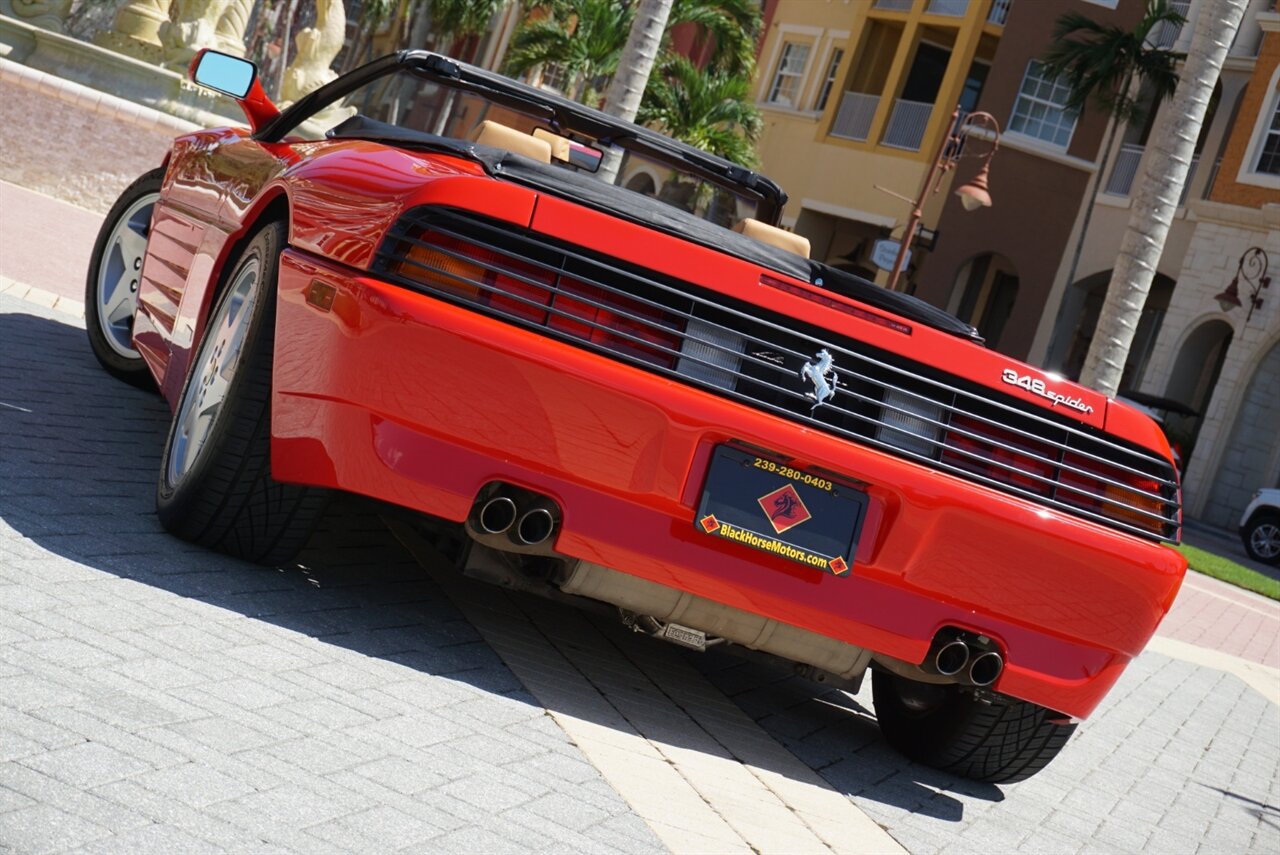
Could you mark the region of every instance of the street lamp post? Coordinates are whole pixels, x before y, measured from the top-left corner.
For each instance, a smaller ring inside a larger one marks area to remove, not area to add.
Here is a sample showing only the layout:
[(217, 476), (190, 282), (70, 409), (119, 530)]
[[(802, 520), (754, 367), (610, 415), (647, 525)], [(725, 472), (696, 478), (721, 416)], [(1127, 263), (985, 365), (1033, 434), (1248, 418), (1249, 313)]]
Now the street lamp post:
[(1227, 288), (1215, 298), (1224, 313), (1243, 305), (1239, 293), (1239, 281), (1243, 278), (1246, 285), (1250, 287), (1249, 308), (1245, 323), (1246, 327), (1254, 310), (1261, 307), (1263, 303), (1260, 292), (1269, 286), (1271, 280), (1268, 274), (1269, 260), (1267, 253), (1261, 247), (1250, 247), (1240, 256), (1236, 273)]
[(967, 137), (976, 127), (985, 126), (991, 133), (991, 147), (981, 155), (985, 159), (982, 167), (974, 179), (955, 191), (966, 211), (992, 205), (988, 184), (990, 162), (999, 145), (1000, 125), (991, 114), (984, 112), (969, 113), (961, 120), (961, 107), (957, 106), (951, 118), (948, 132), (942, 141), (937, 154), (915, 200), (886, 286), (888, 290), (895, 290), (923, 213), (923, 206), (929, 195), (937, 192), (946, 173), (955, 167), (964, 154), (964, 144)]

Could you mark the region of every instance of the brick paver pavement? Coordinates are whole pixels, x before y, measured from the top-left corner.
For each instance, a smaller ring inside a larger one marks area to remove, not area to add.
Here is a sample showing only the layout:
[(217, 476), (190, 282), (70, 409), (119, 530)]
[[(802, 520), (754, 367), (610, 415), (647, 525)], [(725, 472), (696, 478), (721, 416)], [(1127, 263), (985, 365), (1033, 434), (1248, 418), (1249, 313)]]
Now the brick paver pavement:
[(1216, 579), (1199, 574), (1189, 574), (1181, 591), (1159, 631), (1161, 635), (1263, 664), (1273, 668), (1280, 668), (1280, 603), (1235, 587)]
[[(161, 401), (111, 380), (96, 367), (75, 324), (0, 294), (0, 706), (0, 843), (21, 851), (196, 851), (261, 846), (275, 851), (494, 850), (656, 851), (660, 845), (467, 621), (367, 510), (351, 503), (339, 508), (296, 567), (268, 572), (182, 544), (157, 529), (150, 497), (165, 414)], [(1045, 851), (1268, 852), (1280, 850), (1280, 710), (1231, 675), (1153, 654), (1144, 654), (1048, 771), (1011, 788), (979, 785), (907, 763), (879, 740), (869, 693), (816, 692), (781, 668), (724, 656), (691, 656), (602, 625), (589, 637), (583, 618), (539, 601), (504, 616), (562, 634), (560, 667), (588, 676), (608, 696), (639, 680), (675, 711), (716, 704), (681, 673), (692, 663), (792, 754), (884, 826), (912, 852)], [(639, 697), (630, 725), (653, 729), (670, 762), (699, 765), (698, 757), (756, 760), (753, 775), (764, 780), (789, 768), (763, 745), (743, 747), (704, 713), (693, 730), (666, 727), (647, 712), (653, 702)], [(624, 658), (600, 671), (603, 647)]]
[(1148, 652), (1134, 662), (1095, 714), (1081, 725), (1060, 756), (1035, 778), (1010, 786), (983, 785), (906, 762), (882, 742), (875, 724), (869, 681), (855, 697), (833, 690), (815, 699), (813, 687), (780, 668), (736, 660), (724, 653), (695, 659), (711, 679), (763, 727), (839, 791), (847, 794), (912, 853), (998, 853), (1148, 852), (1160, 855), (1280, 853), (1280, 708), (1234, 676)]
[[(823, 693), (770, 664), (684, 654), (540, 602), (514, 609), (478, 619), (484, 637), (421, 572), (368, 509), (347, 504), (295, 568), (267, 572), (187, 546), (161, 533), (150, 510), (156, 460), (166, 414), (160, 401), (115, 383), (97, 369), (71, 319), (0, 296), (0, 851), (348, 851), (655, 850), (661, 846), (493, 651), (523, 665), (531, 686), (590, 678), (620, 728), (650, 729), (663, 763), (691, 768), (684, 781), (715, 799), (717, 763), (734, 759), (775, 788), (817, 775), (874, 817), (913, 852), (1280, 852), (1280, 709), (1229, 674), (1148, 652), (1044, 774), (1012, 787), (980, 786), (907, 763), (879, 740), (869, 694)], [(0, 187), (0, 277), (19, 269), (35, 300), (78, 299), (83, 279), (75, 261), (96, 228), (94, 217), (16, 188)], [(1193, 575), (1161, 631), (1171, 637), (1274, 665), (1277, 645), (1276, 605)], [(156, 159), (157, 141), (149, 136), (117, 174), (81, 176), (58, 151), (32, 150), (22, 122), (3, 122), (0, 149), (25, 155), (5, 160), (5, 176), (103, 210), (117, 189)], [(70, 118), (60, 143), (86, 164), (100, 164), (130, 128)], [(736, 721), (689, 671), (700, 668), (733, 703), (795, 754), (788, 760)], [(649, 714), (655, 703), (692, 715), (677, 728)], [(47, 241), (73, 219), (82, 236), (73, 243)], [(606, 646), (613, 670), (594, 671)], [(542, 650), (526, 626), (543, 633)]]
[(236, 850), (385, 852), (408, 847), (441, 851), (655, 851), (661, 848), (652, 833), (607, 784), (375, 517), (336, 510), (298, 566), (266, 571), (181, 543), (161, 531), (152, 512), (153, 485), (167, 414), (160, 399), (108, 379), (87, 352), (82, 330), (37, 308), (0, 296), (0, 848), (29, 853), (71, 850), (162, 853)]

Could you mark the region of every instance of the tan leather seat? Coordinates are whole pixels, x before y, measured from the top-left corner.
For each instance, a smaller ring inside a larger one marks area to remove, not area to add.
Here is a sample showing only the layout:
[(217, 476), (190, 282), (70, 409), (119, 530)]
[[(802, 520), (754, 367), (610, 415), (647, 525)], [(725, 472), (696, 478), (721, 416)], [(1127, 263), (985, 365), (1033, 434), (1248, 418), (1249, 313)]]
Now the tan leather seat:
[(752, 218), (744, 218), (736, 223), (733, 230), (753, 239), (782, 249), (789, 252), (808, 258), (810, 254), (810, 243), (807, 238)]
[(547, 140), (538, 138), (493, 121), (484, 120), (472, 134), (472, 142), (512, 152), (546, 164), (551, 163), (552, 149), (551, 145)]
[(531, 134), (535, 139), (547, 141), (551, 148), (551, 157), (557, 161), (570, 162), (570, 141), (566, 138), (542, 128), (535, 128)]

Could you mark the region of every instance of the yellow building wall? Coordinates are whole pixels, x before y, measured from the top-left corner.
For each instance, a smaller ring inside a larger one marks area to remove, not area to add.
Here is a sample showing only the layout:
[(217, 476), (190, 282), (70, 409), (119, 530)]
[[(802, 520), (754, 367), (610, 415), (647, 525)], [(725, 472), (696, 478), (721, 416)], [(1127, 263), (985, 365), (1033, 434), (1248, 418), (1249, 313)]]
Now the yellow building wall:
[[(871, 0), (780, 0), (761, 51), (756, 96), (765, 124), (758, 147), (761, 171), (778, 182), (791, 197), (784, 213), (784, 224), (792, 225), (806, 199), (819, 203), (811, 208), (876, 225), (902, 224), (906, 220), (912, 206), (900, 197), (915, 198), (950, 123), (952, 108), (959, 99), (970, 65), (984, 30), (990, 0), (973, 0), (965, 19), (940, 19), (920, 14), (921, 2), (913, 13), (874, 14)], [(936, 103), (918, 152), (877, 145), (914, 57), (914, 41), (925, 27), (937, 27), (940, 21), (956, 28), (951, 60), (936, 99)], [(847, 88), (861, 90), (866, 81), (849, 80), (859, 49), (890, 54), (874, 58), (879, 69), (889, 69), (867, 143), (827, 135)], [(767, 103), (785, 42), (809, 44), (810, 53), (798, 110)], [(823, 113), (812, 110), (830, 62), (832, 48), (844, 48), (844, 56)], [(901, 28), (902, 34), (891, 54), (882, 43), (870, 44), (862, 37), (868, 26)], [(925, 206), (925, 224), (935, 222), (950, 185), (950, 176)], [(899, 196), (875, 190), (875, 184)]]

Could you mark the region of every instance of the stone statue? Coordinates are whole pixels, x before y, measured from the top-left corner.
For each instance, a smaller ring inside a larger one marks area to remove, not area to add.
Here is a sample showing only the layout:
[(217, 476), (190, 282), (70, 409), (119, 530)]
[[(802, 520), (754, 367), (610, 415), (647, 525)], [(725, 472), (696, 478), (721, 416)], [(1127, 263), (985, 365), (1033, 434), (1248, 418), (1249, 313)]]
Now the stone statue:
[(231, 0), (218, 22), (216, 29), (216, 50), (242, 57), (246, 49), (244, 42), (245, 33), (255, 0)]
[(285, 71), (281, 89), (281, 101), (293, 102), (338, 77), (329, 66), (343, 47), (346, 27), (345, 11), (341, 0), (320, 0), (317, 5), (315, 26), (301, 30), (295, 38), (296, 55)]
[[(70, 11), (72, 0), (11, 0), (12, 12), (14, 16), (32, 25), (58, 32), (65, 32), (65, 21)], [(0, 12), (4, 7), (0, 6)]]
[(174, 0), (175, 15), (172, 20), (161, 25), (159, 29), (160, 41), (164, 49), (163, 59), (166, 65), (179, 70), (185, 69), (197, 51), (205, 47), (217, 46), (217, 30), (219, 22), (231, 0)]
[(160, 26), (168, 24), (170, 0), (132, 0), (118, 10), (111, 30), (98, 33), (93, 41), (98, 45), (150, 63), (159, 63), (163, 56), (163, 49), (159, 36)]

